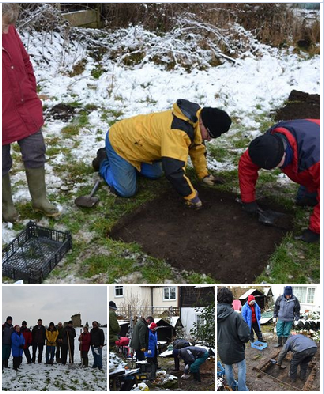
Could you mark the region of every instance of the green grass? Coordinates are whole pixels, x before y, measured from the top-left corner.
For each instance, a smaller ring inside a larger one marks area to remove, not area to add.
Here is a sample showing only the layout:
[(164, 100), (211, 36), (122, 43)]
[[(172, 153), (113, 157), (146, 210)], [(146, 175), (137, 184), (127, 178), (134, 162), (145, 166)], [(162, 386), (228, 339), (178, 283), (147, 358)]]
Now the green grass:
[[(64, 207), (64, 213), (59, 219), (49, 219), (49, 226), (55, 228), (59, 227), (70, 231), (73, 235), (73, 251), (68, 254), (60, 265), (53, 270), (49, 277), (53, 282), (57, 278), (63, 279), (69, 276), (72, 268), (76, 275), (95, 283), (105, 281), (109, 283), (116, 283), (122, 275), (131, 278), (135, 273), (136, 283), (163, 283), (167, 281), (175, 281), (179, 283), (178, 278), (187, 283), (216, 283), (214, 279), (196, 272), (182, 272), (181, 276), (164, 261), (145, 255), (139, 244), (120, 242), (109, 238), (110, 231), (122, 217), (134, 211), (170, 188), (170, 184), (164, 177), (157, 181), (153, 181), (140, 177), (138, 181), (139, 191), (134, 198), (122, 199), (111, 194), (103, 182), (97, 193), (100, 203), (91, 209), (75, 207), (74, 201), (77, 196), (89, 194), (92, 188), (93, 171), (90, 163), (86, 164), (78, 161), (72, 155), (71, 148), (65, 148), (62, 139), (72, 138), (74, 148), (80, 143), (78, 136), (81, 128), (91, 126), (88, 115), (91, 111), (100, 110), (95, 104), (87, 104), (72, 122), (62, 129), (62, 136), (46, 134), (47, 155), (51, 157), (64, 153), (64, 162), (54, 165), (54, 173), (68, 189), (49, 196), (50, 201), (56, 201)], [(304, 283), (319, 282), (320, 278), (319, 245), (308, 245), (293, 238), (306, 228), (311, 210), (295, 207), (294, 200), (298, 185), (291, 183), (282, 185), (276, 181), (280, 170), (271, 171), (260, 171), (257, 186), (257, 199), (266, 197), (269, 202), (276, 203), (289, 211), (294, 216), (293, 229), (282, 241), (268, 261), (270, 268), (256, 278), (255, 283)], [(219, 162), (235, 166), (235, 170), (211, 171), (217, 176), (221, 176), (225, 181), (224, 185), (218, 185), (216, 189), (239, 194), (237, 166), (241, 154), (250, 142), (249, 130), (244, 126), (244, 121), (240, 124), (234, 122), (236, 133), (227, 138), (220, 138), (207, 145), (208, 157)], [(42, 215), (33, 211), (31, 202), (16, 204), (21, 219), (42, 220)], [(122, 109), (101, 109), (101, 119), (111, 125), (123, 116)], [(274, 122), (265, 114), (257, 114), (252, 118), (260, 123), (260, 131), (266, 131)], [(18, 144), (12, 144), (16, 162), (13, 170), (13, 174), (23, 170)], [(187, 168), (187, 174), (190, 179), (198, 184), (198, 188), (207, 187), (199, 181), (193, 169)], [(90, 186), (78, 188), (77, 193), (72, 192), (76, 183), (83, 183), (87, 181)], [(21, 222), (14, 224), (13, 230), (21, 231), (25, 226)], [(97, 129), (98, 143), (102, 144), (102, 130)], [(14, 191), (25, 182), (23, 178), (13, 187)], [(82, 107), (76, 95), (74, 105)]]

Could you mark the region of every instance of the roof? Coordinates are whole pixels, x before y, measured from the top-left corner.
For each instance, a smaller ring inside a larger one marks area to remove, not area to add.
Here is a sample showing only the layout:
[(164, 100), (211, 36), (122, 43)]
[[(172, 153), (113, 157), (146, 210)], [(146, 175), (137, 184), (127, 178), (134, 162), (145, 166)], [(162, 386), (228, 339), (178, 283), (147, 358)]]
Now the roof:
[[(254, 292), (258, 291), (260, 290), (254, 289), (248, 289), (243, 295), (238, 298), (243, 300), (245, 299)], [(265, 287), (263, 288), (262, 289), (263, 295), (266, 296), (270, 293), (271, 294), (272, 294), (271, 291), (271, 287)]]

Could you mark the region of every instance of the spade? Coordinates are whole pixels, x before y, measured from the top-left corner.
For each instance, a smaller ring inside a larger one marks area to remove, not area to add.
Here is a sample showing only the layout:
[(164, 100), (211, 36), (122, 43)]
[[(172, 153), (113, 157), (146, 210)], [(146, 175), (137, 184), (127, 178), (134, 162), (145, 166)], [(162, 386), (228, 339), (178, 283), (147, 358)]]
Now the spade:
[(98, 197), (94, 197), (94, 195), (97, 191), (99, 187), (100, 181), (101, 180), (97, 180), (90, 194), (91, 195), (86, 195), (77, 197), (75, 200), (75, 204), (79, 207), (86, 207), (90, 208), (94, 206), (94, 205), (98, 203), (99, 199)]

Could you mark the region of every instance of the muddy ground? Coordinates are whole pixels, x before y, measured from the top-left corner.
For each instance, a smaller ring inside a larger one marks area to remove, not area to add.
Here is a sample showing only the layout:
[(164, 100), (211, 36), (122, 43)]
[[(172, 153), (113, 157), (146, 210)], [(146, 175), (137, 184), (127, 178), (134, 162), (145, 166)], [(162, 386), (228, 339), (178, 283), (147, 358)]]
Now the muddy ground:
[[(292, 229), (292, 219), (289, 214), (280, 228), (265, 226), (259, 222), (257, 218), (247, 215), (236, 200), (236, 195), (219, 191), (213, 188), (205, 188), (200, 186), (199, 191), (203, 206), (199, 211), (191, 210), (184, 206), (183, 201), (172, 191), (146, 204), (132, 214), (125, 217), (112, 230), (110, 236), (115, 239), (120, 239), (126, 242), (134, 241), (142, 245), (143, 249), (147, 254), (165, 260), (173, 266), (180, 270), (193, 271), (209, 275), (221, 283), (252, 283), (256, 277), (263, 271), (271, 254), (280, 243), (287, 229)], [(268, 207), (283, 212), (283, 207), (264, 206), (260, 200), (260, 205), (264, 208)]]
[[(164, 357), (166, 358), (159, 357), (158, 359), (159, 367), (167, 372), (167, 374), (171, 374), (178, 377), (177, 384), (170, 389), (174, 391), (215, 391), (215, 359), (208, 359), (201, 367), (201, 382), (194, 381), (192, 376), (188, 379), (181, 379), (181, 375), (183, 375), (184, 371), (184, 364), (182, 361), (180, 364), (180, 372), (173, 372), (174, 364), (173, 357)], [(150, 386), (150, 390), (156, 391), (161, 389), (157, 386), (153, 384)]]
[[(268, 345), (267, 349), (259, 350), (251, 347), (250, 341), (246, 346), (246, 365), (247, 369), (246, 376), (246, 383), (249, 391), (300, 391), (303, 389), (305, 382), (302, 382), (298, 377), (296, 383), (291, 383), (290, 378), (288, 377), (290, 361), (292, 353), (288, 353), (286, 359), (283, 360), (283, 366), (286, 366), (286, 369), (279, 369), (277, 365), (272, 365), (265, 374), (254, 369), (255, 368), (260, 368), (268, 361), (272, 358), (277, 359), (278, 349), (273, 346), (277, 343), (277, 337), (272, 334), (264, 334), (264, 339), (267, 340)], [(319, 343), (318, 346), (318, 351), (313, 361), (316, 357), (316, 375), (312, 385), (311, 390), (318, 391), (320, 390), (320, 362)], [(307, 374), (307, 378), (311, 370), (311, 364), (310, 363)], [(300, 370), (298, 367), (298, 376)], [(237, 371), (235, 375), (237, 378)]]

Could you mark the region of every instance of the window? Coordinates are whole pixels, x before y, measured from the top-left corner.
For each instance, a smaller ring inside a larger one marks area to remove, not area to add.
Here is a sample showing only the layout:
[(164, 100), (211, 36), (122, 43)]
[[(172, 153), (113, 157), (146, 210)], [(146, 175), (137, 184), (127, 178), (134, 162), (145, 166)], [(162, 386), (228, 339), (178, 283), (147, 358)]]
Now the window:
[(293, 294), (296, 296), (300, 303), (310, 303), (310, 304), (314, 303), (315, 292), (315, 288), (310, 287), (302, 286), (297, 287), (293, 286)]
[(205, 319), (200, 316), (202, 315), (198, 314), (196, 315), (197, 329), (198, 329), (202, 326), (206, 325), (205, 324)]
[(316, 288), (308, 288), (307, 299), (307, 303), (314, 303), (315, 289)]
[(176, 287), (167, 287), (163, 288), (163, 301), (177, 300), (176, 299)]
[(122, 297), (124, 296), (123, 291), (123, 286), (115, 286), (115, 297)]

